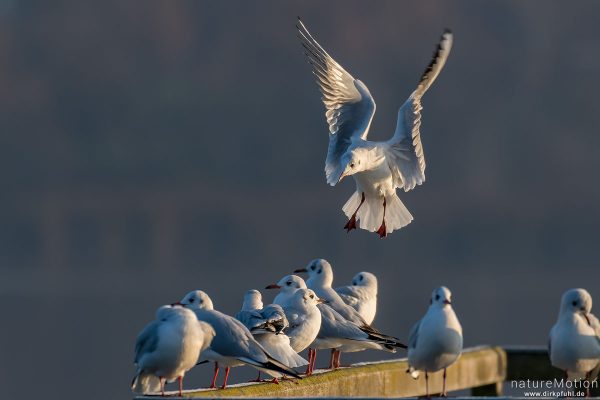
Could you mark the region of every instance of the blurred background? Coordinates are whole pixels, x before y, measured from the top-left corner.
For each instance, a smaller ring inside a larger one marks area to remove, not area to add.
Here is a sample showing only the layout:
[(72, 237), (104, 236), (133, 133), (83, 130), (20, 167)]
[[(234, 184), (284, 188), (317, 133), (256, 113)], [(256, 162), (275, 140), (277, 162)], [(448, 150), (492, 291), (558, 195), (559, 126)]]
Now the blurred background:
[[(368, 269), (380, 278), (380, 306), (374, 325), (405, 340), (412, 325), (426, 310), (431, 289), (443, 283), (453, 290), (455, 307), (465, 330), (465, 344), (545, 344), (564, 289), (584, 286), (600, 300), (598, 257), (600, 217), (598, 89), (600, 85), (600, 34), (597, 27), (599, 2), (435, 1), (322, 2), (236, 1), (55, 2), (2, 0), (0, 4), (0, 185), (0, 298), (7, 314), (0, 330), (0, 383), (4, 397), (18, 398), (40, 389), (48, 399), (80, 398), (83, 391), (87, 399), (128, 398), (135, 338), (160, 305), (178, 300), (191, 289), (207, 290), (217, 308), (232, 315), (239, 309), (245, 289), (261, 288), (317, 257), (327, 258), (335, 268), (335, 285), (348, 284), (355, 273)], [(294, 31), (297, 14), (338, 62), (368, 85), (378, 104), (370, 138), (387, 140), (395, 128), (397, 109), (414, 89), (445, 26), (453, 29), (456, 39), (448, 63), (424, 99), (422, 135), (427, 162), (427, 183), (400, 197), (415, 217), (414, 223), (383, 240), (363, 230), (346, 234), (341, 208), (354, 189), (350, 180), (333, 189), (326, 185), (323, 169), (328, 137), (322, 102)], [(208, 386), (212, 365), (190, 371), (186, 387)], [(239, 367), (231, 373), (231, 383), (254, 377), (254, 371)], [(343, 359), (348, 361), (390, 358), (387, 354), (371, 352)], [(327, 363), (323, 352), (316, 363)]]

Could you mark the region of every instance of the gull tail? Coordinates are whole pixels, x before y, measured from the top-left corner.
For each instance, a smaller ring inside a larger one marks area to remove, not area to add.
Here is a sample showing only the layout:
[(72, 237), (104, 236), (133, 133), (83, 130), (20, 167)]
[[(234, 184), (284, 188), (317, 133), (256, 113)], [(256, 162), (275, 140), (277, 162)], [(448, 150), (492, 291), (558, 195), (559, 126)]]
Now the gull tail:
[(380, 332), (374, 328), (369, 326), (364, 326), (360, 328), (364, 332), (368, 334), (370, 339), (380, 341), (382, 345), (383, 345), (389, 350), (395, 353), (395, 349), (398, 348), (407, 349), (408, 346), (400, 342), (398, 338), (388, 335), (384, 334)]
[(244, 357), (239, 358), (239, 360), (246, 363), (250, 365), (258, 368), (280, 373), (284, 375), (291, 376), (295, 378), (302, 379), (300, 375), (295, 371), (289, 367), (269, 356), (267, 362), (260, 362)]
[(141, 372), (143, 373), (139, 373), (133, 378), (131, 386), (132, 391), (143, 394), (156, 393), (160, 391), (160, 382), (158, 378), (153, 375)]
[[(384, 214), (384, 198), (382, 197), (365, 195), (363, 204), (361, 205), (363, 196), (362, 192), (356, 191), (350, 198), (343, 207), (344, 212), (348, 218), (352, 218), (355, 212), (360, 228), (372, 232), (378, 231), (382, 226)], [(385, 197), (385, 224), (386, 234), (390, 233), (407, 225), (413, 220), (413, 216), (404, 205), (396, 194)]]

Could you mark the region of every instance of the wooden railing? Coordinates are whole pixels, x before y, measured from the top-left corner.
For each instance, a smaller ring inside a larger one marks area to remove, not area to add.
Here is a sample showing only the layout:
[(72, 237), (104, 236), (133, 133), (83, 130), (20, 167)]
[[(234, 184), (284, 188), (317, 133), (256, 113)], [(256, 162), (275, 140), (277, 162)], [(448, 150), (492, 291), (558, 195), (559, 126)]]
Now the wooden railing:
[[(282, 398), (287, 397), (320, 398), (367, 397), (371, 398), (416, 397), (425, 395), (425, 382), (423, 374), (416, 380), (406, 373), (408, 366), (406, 358), (395, 360), (356, 364), (333, 371), (318, 371), (312, 376), (294, 381), (282, 381), (278, 385), (270, 383), (236, 384), (222, 390), (199, 389), (185, 392), (183, 397), (200, 398)], [(511, 381), (529, 380), (534, 381), (560, 379), (565, 374), (551, 366), (546, 349), (541, 347), (496, 347), (482, 346), (465, 349), (460, 359), (447, 370), (447, 391), (469, 390), (472, 396), (502, 396), (504, 386), (510, 386)], [(429, 374), (430, 394), (436, 394), (442, 391), (442, 371)], [(137, 396), (136, 400), (155, 398), (155, 396)], [(515, 396), (522, 397), (525, 393), (516, 391)], [(592, 395), (598, 395), (597, 391), (592, 391)]]

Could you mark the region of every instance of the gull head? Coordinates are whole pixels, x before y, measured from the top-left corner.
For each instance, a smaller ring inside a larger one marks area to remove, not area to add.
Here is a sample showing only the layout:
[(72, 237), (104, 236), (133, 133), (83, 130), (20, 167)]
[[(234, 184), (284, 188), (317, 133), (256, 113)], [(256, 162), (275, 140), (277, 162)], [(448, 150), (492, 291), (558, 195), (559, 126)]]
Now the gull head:
[(181, 318), (190, 317), (189, 313), (191, 313), (191, 317), (195, 320), (195, 315), (189, 310), (185, 308), (178, 302), (171, 305), (165, 305), (158, 308), (156, 312), (156, 320), (161, 321), (172, 321)]
[(592, 298), (588, 291), (584, 289), (579, 288), (575, 289), (571, 289), (565, 292), (562, 297), (561, 302), (561, 313), (580, 313), (589, 322), (587, 315), (591, 312), (592, 306)]
[(340, 175), (338, 182), (347, 176), (350, 176), (363, 171), (367, 169), (368, 151), (367, 149), (358, 147), (360, 148), (355, 148), (347, 152), (341, 157), (340, 164), (344, 169)]
[(375, 275), (369, 272), (360, 272), (354, 276), (352, 280), (352, 284), (353, 286), (357, 286), (368, 287), (377, 289), (377, 279)]
[(164, 305), (160, 307), (156, 310), (155, 316), (156, 320), (166, 321), (172, 313), (173, 307), (175, 306), (171, 305)]
[(266, 289), (278, 289), (284, 293), (292, 293), (299, 289), (306, 289), (307, 287), (305, 281), (300, 277), (296, 275), (287, 275), (281, 279), (275, 284), (266, 285)]
[(321, 287), (330, 287), (333, 282), (333, 273), (332, 268), (330, 264), (327, 260), (321, 259), (314, 259), (304, 268), (298, 269), (293, 272), (298, 273), (308, 273), (308, 286), (315, 285)]
[(317, 296), (313, 290), (309, 289), (298, 289), (294, 294), (292, 301), (292, 304), (297, 307), (304, 309), (309, 309), (318, 306), (316, 305), (325, 302)]
[(179, 303), (183, 306), (189, 309), (194, 309), (213, 310), (213, 305), (212, 301), (208, 295), (204, 292), (200, 290), (196, 290), (188, 293), (184, 297)]
[(435, 289), (432, 293), (430, 303), (432, 307), (439, 307), (443, 308), (444, 307), (451, 306), (452, 302), (451, 301), (451, 292), (446, 286), (442, 286)]
[(252, 289), (245, 293), (243, 301), (242, 310), (247, 311), (259, 310), (263, 308), (262, 295), (258, 290)]

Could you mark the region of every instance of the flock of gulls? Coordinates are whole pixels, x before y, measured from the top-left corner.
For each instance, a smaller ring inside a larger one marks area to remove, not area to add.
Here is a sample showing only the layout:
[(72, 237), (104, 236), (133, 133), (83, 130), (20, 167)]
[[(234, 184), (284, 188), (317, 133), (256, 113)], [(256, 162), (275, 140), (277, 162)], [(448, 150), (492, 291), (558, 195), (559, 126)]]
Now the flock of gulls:
[[(214, 362), (214, 374), (209, 388), (216, 388), (220, 367), (226, 368), (222, 388), (226, 388), (230, 368), (245, 365), (258, 369), (257, 382), (261, 380), (261, 372), (270, 375), (272, 383), (279, 383), (279, 379), (302, 379), (296, 368), (305, 367), (304, 376), (310, 376), (315, 370), (317, 350), (330, 350), (329, 370), (341, 367), (341, 354), (372, 349), (395, 353), (399, 349), (407, 349), (410, 368), (406, 371), (417, 380), (420, 371), (424, 371), (426, 382), (429, 373), (444, 369), (444, 386), (441, 392), (445, 394), (445, 371), (461, 354), (463, 343), (461, 326), (452, 308), (450, 290), (441, 286), (433, 291), (427, 313), (410, 331), (407, 346), (394, 336), (381, 332), (372, 325), (377, 309), (377, 278), (370, 272), (360, 272), (353, 279), (351, 285), (333, 289), (333, 267), (325, 259), (314, 259), (304, 268), (293, 271), (309, 275), (306, 281), (298, 275), (288, 275), (265, 288), (279, 291), (271, 304), (264, 306), (261, 293), (253, 288), (245, 293), (240, 311), (234, 317), (215, 310), (211, 298), (202, 289), (189, 292), (179, 301), (159, 308), (153, 321), (138, 335), (135, 354), (136, 373), (132, 383), (132, 390), (144, 393), (164, 393), (165, 382), (179, 381), (179, 395), (182, 395), (184, 374), (196, 365), (209, 361)], [(307, 349), (307, 360), (298, 354)]]
[[(231, 367), (249, 366), (258, 370), (257, 382), (266, 373), (275, 384), (282, 379), (296, 380), (314, 373), (318, 350), (331, 350), (329, 369), (339, 369), (341, 354), (372, 349), (394, 353), (399, 349), (407, 350), (409, 368), (406, 372), (417, 380), (421, 371), (425, 374), (426, 391), (429, 396), (428, 373), (443, 370), (442, 395), (446, 396), (446, 369), (460, 357), (463, 346), (462, 327), (453, 309), (450, 289), (442, 286), (432, 291), (428, 311), (409, 332), (407, 346), (394, 336), (380, 331), (372, 325), (377, 309), (377, 278), (370, 272), (360, 272), (353, 279), (351, 285), (333, 289), (333, 268), (325, 259), (316, 259), (294, 273), (308, 273), (307, 281), (297, 275), (288, 275), (265, 288), (279, 291), (271, 304), (264, 306), (261, 293), (253, 289), (245, 293), (240, 311), (234, 317), (217, 311), (209, 295), (200, 289), (190, 292), (179, 301), (159, 308), (154, 321), (147, 325), (138, 336), (135, 348), (136, 373), (131, 386), (135, 392), (164, 394), (165, 384), (177, 380), (182, 396), (184, 374), (200, 363), (214, 362), (214, 374), (209, 388), (216, 388), (220, 369), (225, 368), (222, 388), (226, 388)], [(416, 88), (400, 108), (395, 134), (386, 142), (367, 141), (367, 135), (375, 110), (375, 103), (365, 84), (353, 77), (325, 51), (308, 31), (302, 21), (298, 20), (298, 34), (323, 96), (329, 128), (329, 145), (325, 169), (327, 181), (332, 187), (349, 175), (355, 179), (356, 191), (342, 208), (349, 220), (344, 227), (348, 232), (358, 227), (377, 234), (382, 237), (409, 224), (414, 219), (395, 192), (398, 187), (408, 191), (425, 182), (425, 160), (420, 136), (421, 114), (421, 99), (443, 68), (452, 46), (452, 33), (445, 31), (430, 63)], [(592, 298), (585, 289), (572, 289), (563, 294), (558, 320), (550, 332), (549, 353), (552, 365), (565, 371), (568, 379), (595, 379), (600, 369), (600, 322), (591, 312)], [(307, 359), (299, 354), (307, 350)]]

